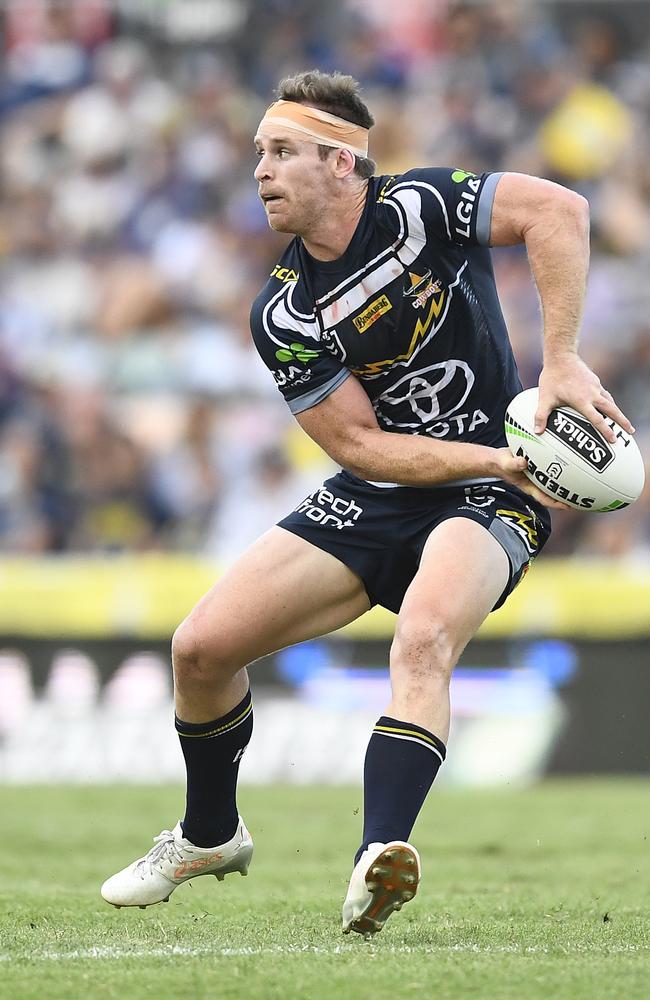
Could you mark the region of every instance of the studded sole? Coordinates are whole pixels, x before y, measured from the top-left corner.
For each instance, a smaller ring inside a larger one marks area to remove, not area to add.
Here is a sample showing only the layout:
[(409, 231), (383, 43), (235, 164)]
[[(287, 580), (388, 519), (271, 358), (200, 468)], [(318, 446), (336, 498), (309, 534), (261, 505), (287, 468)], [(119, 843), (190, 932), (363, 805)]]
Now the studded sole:
[[(143, 904), (131, 903), (133, 904), (122, 904), (110, 903), (115, 909), (128, 908), (137, 908), (143, 910), (160, 903), (165, 903), (169, 902), (170, 897), (175, 888), (192, 880), (189, 878), (178, 883), (170, 892), (168, 896), (160, 900), (155, 900), (149, 903)], [(223, 881), (226, 875), (234, 874), (238, 873), (243, 876), (248, 876), (248, 866), (243, 869), (235, 869), (229, 872), (222, 872), (218, 873), (210, 872), (206, 872), (195, 875), (194, 878), (201, 877), (201, 875), (214, 875), (218, 881)]]
[(366, 875), (366, 885), (372, 897), (364, 913), (353, 920), (343, 933), (354, 931), (368, 939), (381, 930), (392, 912), (400, 910), (405, 903), (413, 899), (417, 891), (419, 883), (419, 867), (415, 852), (407, 845), (399, 845), (386, 848), (373, 862)]

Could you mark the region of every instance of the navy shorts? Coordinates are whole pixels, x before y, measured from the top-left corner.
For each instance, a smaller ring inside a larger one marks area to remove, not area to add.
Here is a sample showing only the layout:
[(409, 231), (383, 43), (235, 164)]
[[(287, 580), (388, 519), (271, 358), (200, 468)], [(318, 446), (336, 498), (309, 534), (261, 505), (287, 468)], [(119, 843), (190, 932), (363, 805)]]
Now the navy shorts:
[(408, 587), (417, 571), (425, 544), (432, 530), (444, 520), (457, 517), (466, 517), (484, 526), (501, 544), (509, 559), (510, 573), (508, 584), (494, 607), (499, 608), (524, 575), (531, 561), (541, 550), (550, 535), (550, 516), (547, 509), (519, 490), (501, 481), (487, 484), (430, 488), (397, 487), (387, 488), (373, 486), (343, 470), (329, 479), (278, 524), (335, 556), (361, 578), (372, 605), (379, 604), (397, 614)]

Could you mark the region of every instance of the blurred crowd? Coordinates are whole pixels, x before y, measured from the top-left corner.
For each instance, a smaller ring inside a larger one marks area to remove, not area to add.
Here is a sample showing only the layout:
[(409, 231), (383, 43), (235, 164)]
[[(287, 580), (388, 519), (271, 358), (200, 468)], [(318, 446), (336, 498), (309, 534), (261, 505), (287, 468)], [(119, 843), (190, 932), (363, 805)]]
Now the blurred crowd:
[[(280, 77), (307, 68), (339, 69), (357, 76), (376, 119), (370, 149), (381, 173), (432, 164), (535, 173), (562, 182), (588, 196), (592, 211), (593, 255), (581, 350), (636, 426), (639, 444), (650, 457), (650, 128), (650, 14), (646, 4), (444, 0), (329, 0), (326, 5), (300, 0), (113, 0), (4, 0), (4, 61), (0, 89), (2, 123), (0, 223), (0, 551), (24, 553), (182, 549), (229, 559), (315, 487), (330, 469), (327, 459), (302, 435), (250, 343), (248, 309), (287, 241), (269, 231), (256, 191), (252, 135)], [(642, 500), (626, 511), (610, 515), (559, 514), (548, 552), (650, 560), (650, 492)], [(513, 248), (494, 252), (498, 285), (525, 386), (536, 384), (541, 364), (540, 316), (524, 250)]]

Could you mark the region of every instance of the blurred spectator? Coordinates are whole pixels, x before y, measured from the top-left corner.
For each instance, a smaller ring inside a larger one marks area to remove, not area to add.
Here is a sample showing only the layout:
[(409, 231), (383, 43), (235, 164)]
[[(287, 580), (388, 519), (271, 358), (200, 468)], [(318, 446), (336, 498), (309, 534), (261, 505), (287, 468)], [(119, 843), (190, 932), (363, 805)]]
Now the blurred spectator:
[(229, 493), (227, 501), (217, 508), (216, 515), (207, 537), (207, 551), (216, 554), (227, 563), (231, 562), (290, 510), (303, 500), (313, 487), (305, 476), (292, 467), (284, 450), (276, 446), (269, 446), (261, 450), (254, 463), (239, 484), (235, 484)]
[[(269, 230), (255, 192), (252, 134), (280, 76), (313, 66), (351, 72), (362, 80), (376, 120), (371, 146), (381, 172), (398, 172), (413, 164), (439, 163), (471, 169), (524, 169), (571, 185), (590, 198), (594, 251), (581, 348), (635, 423), (644, 453), (650, 455), (650, 288), (645, 277), (650, 250), (650, 12), (641, 5), (605, 1), (595, 10), (569, 1), (542, 5), (523, 0), (335, 0), (327, 5), (298, 0), (255, 0), (242, 4), (190, 4), (119, 4), (106, 0), (8, 0), (3, 8), (5, 64), (0, 86), (2, 196), (0, 210), (0, 551), (19, 552), (145, 550), (155, 548), (206, 550), (228, 560), (317, 485), (329, 463), (306, 445), (250, 343), (247, 316), (252, 299), (272, 268), (285, 240)], [(557, 516), (549, 552), (647, 559), (650, 545), (649, 491), (636, 506), (616, 517)], [(493, 254), (503, 305), (525, 385), (535, 384), (541, 367), (540, 312), (523, 249), (514, 247)]]

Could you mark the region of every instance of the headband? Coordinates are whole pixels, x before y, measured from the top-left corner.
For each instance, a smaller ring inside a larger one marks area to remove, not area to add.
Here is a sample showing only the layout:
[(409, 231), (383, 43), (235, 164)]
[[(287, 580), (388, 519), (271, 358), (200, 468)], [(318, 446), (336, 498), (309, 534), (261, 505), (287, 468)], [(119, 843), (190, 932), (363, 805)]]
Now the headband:
[(268, 108), (259, 126), (258, 133), (269, 132), (271, 127), (280, 127), (302, 140), (332, 147), (348, 149), (357, 156), (365, 158), (368, 156), (368, 146), (369, 130), (324, 111), (292, 101), (278, 100)]

